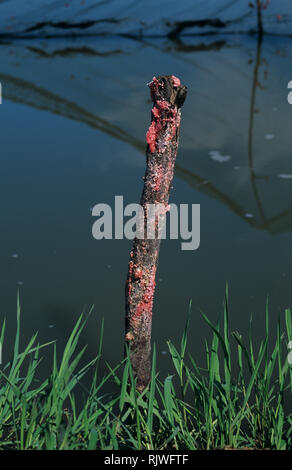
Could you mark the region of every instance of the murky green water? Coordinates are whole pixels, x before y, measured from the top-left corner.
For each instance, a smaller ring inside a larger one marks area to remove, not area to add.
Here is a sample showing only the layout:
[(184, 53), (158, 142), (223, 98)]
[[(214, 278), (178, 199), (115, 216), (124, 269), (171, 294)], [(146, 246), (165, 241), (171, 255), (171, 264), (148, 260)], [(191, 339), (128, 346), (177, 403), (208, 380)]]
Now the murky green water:
[[(259, 341), (264, 334), (265, 300), (269, 293), (271, 326), (274, 330), (278, 314), (291, 305), (292, 259), (292, 180), (291, 135), (292, 108), (287, 101), (287, 84), (292, 78), (292, 39), (266, 38), (260, 47), (253, 37), (215, 37), (185, 42), (113, 40), (105, 39), (62, 42), (53, 40), (1, 44), (0, 51), (3, 102), (0, 107), (1, 137), (0, 205), (0, 321), (5, 316), (8, 321), (7, 340), (13, 340), (16, 316), (16, 293), (19, 288), (22, 307), (23, 341), (38, 329), (41, 340), (56, 339), (61, 348), (79, 313), (95, 305), (83, 341), (88, 343), (88, 359), (95, 353), (101, 317), (105, 319), (104, 358), (112, 363), (119, 361), (123, 353), (124, 319), (124, 289), (131, 242), (126, 240), (94, 240), (91, 234), (93, 219), (90, 209), (99, 202), (114, 204), (114, 195), (123, 195), (125, 203), (139, 202), (145, 165), (145, 134), (150, 121), (151, 104), (146, 83), (156, 74), (175, 74), (190, 88), (184, 108), (180, 145), (171, 203), (201, 204), (201, 246), (196, 252), (180, 251), (180, 241), (168, 240), (162, 242), (153, 320), (153, 337), (158, 345), (159, 367), (165, 375), (168, 369), (166, 339), (178, 340), (183, 329), (190, 299), (194, 301), (189, 348), (196, 357), (203, 355), (204, 339), (208, 332), (200, 317), (200, 308), (215, 322), (221, 312), (226, 280), (229, 284), (231, 328), (247, 334), (251, 311), (254, 319), (253, 334)], [(3, 349), (3, 361), (9, 360), (9, 352)]]

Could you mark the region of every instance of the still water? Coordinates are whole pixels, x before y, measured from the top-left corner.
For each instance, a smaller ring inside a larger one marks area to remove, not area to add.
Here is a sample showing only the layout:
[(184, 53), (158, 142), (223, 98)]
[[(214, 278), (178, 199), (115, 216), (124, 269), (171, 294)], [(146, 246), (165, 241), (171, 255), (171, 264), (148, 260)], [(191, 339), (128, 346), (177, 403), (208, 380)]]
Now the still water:
[(3, 363), (10, 359), (9, 345), (13, 341), (16, 318), (16, 296), (19, 289), (22, 309), (22, 338), (24, 342), (38, 329), (41, 342), (56, 339), (60, 350), (80, 313), (94, 307), (82, 340), (88, 347), (86, 354), (89, 360), (96, 352), (101, 319), (105, 320), (103, 355), (106, 361), (115, 364), (122, 358), (124, 330), (124, 290), (131, 240), (94, 240), (91, 233), (94, 220), (90, 209), (97, 203), (114, 204), (114, 195), (123, 195), (125, 204), (140, 201), (145, 167), (145, 134), (150, 122), (151, 104), (147, 84), (155, 74), (175, 74), (190, 89), (184, 106), (180, 144), (171, 203), (201, 204), (201, 245), (197, 251), (181, 251), (180, 240), (164, 240), (161, 247), (153, 321), (153, 338), (157, 344), (159, 365), (163, 378), (169, 370), (166, 340), (179, 341), (184, 326), (190, 298), (193, 304), (189, 348), (196, 358), (203, 356), (204, 340), (209, 333), (200, 316), (200, 308), (215, 322), (221, 314), (225, 283), (229, 283), (231, 328), (247, 335), (250, 316), (253, 312), (253, 335), (259, 341), (264, 334), (265, 301), (268, 294), (270, 301), (270, 322), (274, 332), (278, 315), (291, 306), (292, 258), (292, 185), (291, 134), (292, 108), (287, 101), (287, 84), (292, 78), (292, 38), (265, 38), (261, 45), (250, 36), (212, 36), (198, 39), (188, 38), (184, 41), (112, 39), (17, 41), (0, 45), (0, 80), (2, 85), (3, 101), (0, 107), (1, 162), (0, 181), (0, 320), (7, 319), (6, 347), (3, 351)]

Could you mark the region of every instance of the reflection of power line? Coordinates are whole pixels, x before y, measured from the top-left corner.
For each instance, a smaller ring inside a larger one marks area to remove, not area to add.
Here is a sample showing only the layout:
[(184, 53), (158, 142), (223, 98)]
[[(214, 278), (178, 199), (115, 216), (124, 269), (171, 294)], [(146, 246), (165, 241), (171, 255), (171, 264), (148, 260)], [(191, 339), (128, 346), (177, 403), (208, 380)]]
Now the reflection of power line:
[[(223, 192), (219, 190), (211, 183), (204, 178), (185, 169), (176, 164), (176, 173), (185, 181), (192, 187), (220, 201), (221, 201), (226, 205), (234, 212), (241, 217), (244, 218), (246, 211), (238, 204), (231, 198)], [(252, 219), (244, 219), (251, 225), (255, 225), (255, 221)], [(198, 185), (201, 185), (199, 190)]]
[[(274, 232), (274, 233), (278, 232), (272, 227), (278, 222), (283, 220), (287, 217), (291, 215), (292, 215), (292, 207), (288, 209), (275, 216), (270, 218), (270, 219), (265, 220), (263, 224), (259, 224), (258, 223), (257, 228), (267, 230), (270, 232)], [(288, 228), (287, 231), (289, 231)]]
[[(292, 215), (292, 207), (269, 219), (265, 219), (263, 223), (258, 223), (255, 218), (245, 218), (246, 210), (244, 209), (231, 198), (221, 191), (217, 189), (214, 185), (200, 176), (193, 173), (181, 167), (176, 164), (176, 174), (191, 186), (200, 191), (222, 202), (227, 206), (235, 213), (247, 222), (251, 226), (257, 229), (266, 230), (273, 233), (278, 232), (274, 228), (275, 224), (286, 219), (288, 216)], [(200, 184), (202, 188), (198, 189), (198, 184)]]
[(72, 120), (83, 122), (89, 126), (99, 130), (119, 140), (129, 143), (140, 150), (145, 149), (145, 145), (139, 140), (126, 133), (123, 129), (96, 115), (88, 111), (75, 103), (23, 79), (16, 78), (10, 75), (0, 73), (0, 81), (6, 82), (5, 91), (7, 99), (28, 105), (41, 110), (47, 110), (55, 114), (64, 116)]
[[(146, 143), (142, 140), (135, 138), (121, 128), (102, 118), (90, 112), (75, 103), (30, 82), (5, 74), (0, 74), (0, 81), (5, 82), (6, 95), (8, 99), (31, 106), (37, 109), (46, 110), (55, 114), (63, 116), (72, 120), (82, 122), (89, 126), (107, 134), (114, 138), (127, 143), (131, 145), (145, 155)], [(278, 215), (269, 219), (266, 218), (261, 207), (261, 203), (256, 186), (255, 180), (262, 177), (254, 174), (253, 163), (252, 144), (252, 135), (254, 115), (252, 111), (251, 115), (249, 139), (251, 152), (249, 152), (249, 165), (253, 190), (261, 215), (261, 223), (257, 223), (255, 218), (245, 218), (246, 210), (240, 205), (225, 193), (217, 189), (215, 185), (209, 182), (204, 178), (199, 175), (189, 171), (178, 164), (176, 166), (176, 172), (177, 176), (185, 181), (193, 188), (207, 195), (220, 201), (224, 204), (251, 226), (271, 232), (276, 232), (280, 229), (275, 230), (275, 224), (282, 221), (292, 213), (292, 208), (282, 212)], [(254, 73), (253, 92), (251, 103), (255, 101), (255, 84), (258, 72)], [(260, 64), (260, 50), (258, 50), (258, 58), (256, 63)], [(256, 66), (258, 71), (259, 65)], [(252, 104), (251, 110), (254, 109)]]

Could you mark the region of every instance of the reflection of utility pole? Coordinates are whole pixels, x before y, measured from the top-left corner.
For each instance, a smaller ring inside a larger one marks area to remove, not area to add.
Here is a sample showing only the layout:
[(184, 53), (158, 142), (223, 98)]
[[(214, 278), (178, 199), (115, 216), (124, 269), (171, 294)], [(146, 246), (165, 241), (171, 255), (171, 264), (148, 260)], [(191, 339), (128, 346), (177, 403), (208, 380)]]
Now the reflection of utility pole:
[(253, 156), (253, 136), (254, 120), (255, 106), (256, 90), (259, 83), (258, 78), (261, 59), (262, 39), (262, 35), (259, 33), (257, 45), (257, 50), (254, 69), (253, 78), (252, 90), (250, 104), (250, 114), (248, 136), (248, 158), (250, 174), (252, 188), (258, 207), (259, 212), (261, 217), (263, 221), (265, 221), (265, 217), (262, 205), (260, 199), (255, 180), (258, 178), (267, 179), (267, 177), (262, 176), (258, 176), (255, 174)]
[(258, 32), (260, 39), (263, 33), (262, 13), (262, 2), (261, 0), (257, 0), (257, 20)]

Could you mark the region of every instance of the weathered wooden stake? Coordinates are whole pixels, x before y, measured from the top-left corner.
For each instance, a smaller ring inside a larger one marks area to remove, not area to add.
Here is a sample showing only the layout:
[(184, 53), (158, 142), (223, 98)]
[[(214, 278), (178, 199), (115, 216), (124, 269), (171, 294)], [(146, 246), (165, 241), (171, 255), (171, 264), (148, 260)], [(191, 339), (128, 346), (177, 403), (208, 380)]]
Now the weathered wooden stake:
[[(149, 204), (155, 205), (161, 215), (166, 213), (169, 209), (168, 203), (178, 146), (178, 141), (181, 116), (181, 108), (185, 100), (187, 88), (181, 85), (180, 80), (174, 76), (161, 76), (157, 78), (155, 76), (149, 85), (153, 103), (151, 124), (146, 135), (147, 147), (147, 164), (144, 182), (144, 186), (140, 204), (143, 208), (144, 218), (141, 222), (140, 229), (144, 229), (144, 238), (135, 238), (130, 257), (126, 287), (126, 341), (129, 346), (131, 362), (134, 375), (137, 379), (137, 390), (141, 391), (149, 384), (150, 376), (151, 331), (152, 323), (152, 310), (155, 287), (155, 279), (158, 262), (160, 242), (157, 217), (149, 217)], [(154, 230), (155, 237), (150, 238), (149, 232)]]

